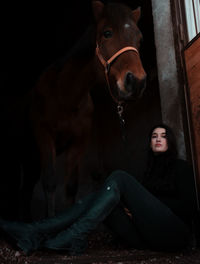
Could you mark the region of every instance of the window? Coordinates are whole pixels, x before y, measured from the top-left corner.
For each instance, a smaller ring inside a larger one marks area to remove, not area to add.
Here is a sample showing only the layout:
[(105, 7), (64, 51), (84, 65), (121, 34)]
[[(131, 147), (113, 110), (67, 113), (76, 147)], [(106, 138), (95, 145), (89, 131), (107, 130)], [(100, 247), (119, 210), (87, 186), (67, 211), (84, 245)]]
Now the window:
[(187, 32), (188, 42), (192, 40), (200, 31), (200, 0), (184, 0), (185, 12), (186, 22), (187, 28)]

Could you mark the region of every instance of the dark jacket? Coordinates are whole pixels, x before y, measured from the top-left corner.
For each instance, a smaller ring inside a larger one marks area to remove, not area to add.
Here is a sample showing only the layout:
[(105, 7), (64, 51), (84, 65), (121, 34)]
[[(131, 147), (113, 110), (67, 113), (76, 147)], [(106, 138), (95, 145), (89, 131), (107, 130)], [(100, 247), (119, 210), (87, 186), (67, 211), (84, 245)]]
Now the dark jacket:
[(197, 200), (194, 175), (192, 168), (187, 161), (179, 159), (174, 159), (168, 164), (164, 162), (165, 157), (162, 155), (158, 155), (155, 159), (151, 170), (149, 174), (144, 177), (143, 184), (146, 188), (160, 200), (165, 204), (178, 216), (186, 223), (190, 223), (193, 217), (197, 210)]

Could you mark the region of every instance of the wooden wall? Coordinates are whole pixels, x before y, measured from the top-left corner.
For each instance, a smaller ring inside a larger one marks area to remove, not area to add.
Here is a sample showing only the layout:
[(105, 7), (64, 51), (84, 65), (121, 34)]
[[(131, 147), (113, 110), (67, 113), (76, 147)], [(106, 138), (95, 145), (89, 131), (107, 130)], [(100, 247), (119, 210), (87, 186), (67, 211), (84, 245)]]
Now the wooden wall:
[(200, 195), (200, 36), (199, 34), (193, 42), (186, 48), (184, 52), (186, 68), (188, 83), (188, 92), (191, 109), (191, 116), (193, 135), (194, 149), (195, 155), (196, 171), (197, 187), (198, 185), (199, 197)]

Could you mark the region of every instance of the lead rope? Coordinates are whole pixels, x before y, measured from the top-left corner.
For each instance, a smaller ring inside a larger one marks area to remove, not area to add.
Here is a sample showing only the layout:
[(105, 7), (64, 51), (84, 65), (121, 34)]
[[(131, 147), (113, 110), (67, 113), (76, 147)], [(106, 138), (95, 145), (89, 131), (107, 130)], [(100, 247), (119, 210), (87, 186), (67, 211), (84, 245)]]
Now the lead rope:
[(115, 98), (112, 93), (111, 90), (108, 78), (108, 74), (107, 74), (108, 72), (106, 67), (105, 69), (105, 73), (108, 89), (113, 100), (114, 101), (115, 101), (117, 105), (116, 109), (117, 107), (117, 112), (119, 119), (120, 128), (122, 137), (122, 139), (124, 142), (124, 143), (126, 142), (125, 125), (125, 119), (123, 118), (124, 106), (123, 107), (124, 101), (120, 101)]
[(123, 142), (125, 143), (127, 142), (126, 138), (125, 127), (125, 120), (122, 115), (124, 110), (124, 106), (123, 108), (122, 104), (118, 104), (117, 107), (117, 111), (119, 118), (120, 128)]
[(126, 143), (125, 124), (125, 121), (122, 115), (124, 110), (124, 108), (122, 104), (124, 104), (124, 101), (116, 100), (118, 99), (114, 97), (111, 90), (108, 75), (108, 71), (109, 73), (111, 63), (123, 53), (127, 51), (132, 51), (137, 53), (138, 54), (139, 54), (138, 50), (136, 48), (129, 46), (123, 48), (116, 52), (109, 60), (105, 61), (99, 50), (99, 47), (97, 43), (96, 48), (96, 54), (100, 61), (104, 67), (105, 71), (105, 75), (107, 84), (109, 91), (110, 94), (112, 98), (117, 104), (117, 112), (119, 119), (120, 123), (120, 127), (122, 135), (122, 140), (123, 138), (124, 143)]

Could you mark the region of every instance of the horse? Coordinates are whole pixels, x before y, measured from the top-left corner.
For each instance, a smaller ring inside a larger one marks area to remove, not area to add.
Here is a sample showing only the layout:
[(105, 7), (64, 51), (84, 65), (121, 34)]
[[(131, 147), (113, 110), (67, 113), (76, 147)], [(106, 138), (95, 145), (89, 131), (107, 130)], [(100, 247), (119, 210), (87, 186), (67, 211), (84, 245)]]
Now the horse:
[[(140, 8), (133, 10), (124, 4), (116, 3), (103, 4), (100, 0), (94, 0), (92, 4), (94, 23), (80, 42), (72, 50), (67, 56), (49, 66), (41, 75), (35, 86), (31, 91), (30, 96), (29, 119), (39, 155), (40, 169), (40, 177), (44, 191), (47, 203), (47, 208), (46, 212), (47, 216), (51, 216), (55, 215), (55, 193), (57, 184), (55, 163), (57, 155), (64, 152), (66, 156), (65, 163), (66, 169), (65, 186), (67, 199), (73, 204), (77, 190), (78, 178), (78, 169), (85, 152), (91, 133), (95, 103), (92, 98), (92, 94), (98, 88), (107, 87), (109, 94), (116, 106), (120, 118), (122, 115), (124, 102), (135, 100), (141, 96), (145, 88), (146, 80), (146, 73), (143, 67), (139, 53), (140, 43), (142, 35), (137, 25), (140, 18), (141, 11)], [(23, 184), (21, 193), (26, 213), (30, 208), (30, 203), (34, 185), (38, 179), (38, 174), (31, 182), (27, 175), (23, 174)]]

